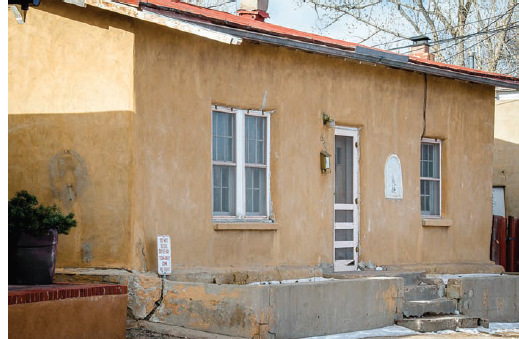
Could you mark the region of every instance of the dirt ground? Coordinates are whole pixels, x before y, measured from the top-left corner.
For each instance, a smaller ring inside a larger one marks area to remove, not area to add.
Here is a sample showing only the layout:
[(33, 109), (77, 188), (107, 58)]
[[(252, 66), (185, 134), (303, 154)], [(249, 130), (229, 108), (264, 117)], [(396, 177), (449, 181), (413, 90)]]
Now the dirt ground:
[(165, 334), (163, 334), (151, 331), (146, 329), (140, 328), (129, 328), (126, 332), (126, 338), (140, 339), (155, 338), (174, 338), (195, 339), (193, 338), (181, 337)]
[[(387, 336), (365, 337), (363, 338), (366, 339), (376, 338), (381, 339), (397, 338), (406, 339), (418, 339), (461, 338), (519, 338), (519, 335), (517, 331), (503, 331), (498, 333), (490, 334), (480, 332), (476, 334), (459, 332), (454, 333), (436, 334), (422, 334), (398, 336)], [(126, 338), (140, 339), (155, 338), (171, 338), (194, 339), (199, 339), (195, 337), (178, 336), (163, 334), (142, 328), (128, 328), (126, 334)], [(348, 339), (348, 335), (340, 336), (340, 338)]]

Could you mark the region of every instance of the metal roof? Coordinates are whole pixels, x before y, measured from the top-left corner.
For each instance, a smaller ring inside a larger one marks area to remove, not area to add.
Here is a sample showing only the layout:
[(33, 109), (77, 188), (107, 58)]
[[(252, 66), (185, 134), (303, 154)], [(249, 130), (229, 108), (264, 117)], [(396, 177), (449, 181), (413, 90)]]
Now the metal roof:
[[(394, 68), (476, 83), (508, 88), (519, 89), (519, 78), (511, 76), (477, 70), (416, 57), (391, 52), (341, 40), (304, 32), (227, 13), (197, 6), (186, 3), (167, 0), (118, 0), (119, 3), (138, 8), (139, 12), (146, 12), (181, 22), (210, 31), (223, 33), (229, 37), (229, 43), (240, 44), (242, 39), (257, 42), (297, 49), (308, 52), (322, 54), (335, 57), (372, 63)], [(88, 4), (108, 4), (114, 2), (100, 0), (91, 3), (87, 0)], [(184, 30), (191, 33), (194, 29)]]

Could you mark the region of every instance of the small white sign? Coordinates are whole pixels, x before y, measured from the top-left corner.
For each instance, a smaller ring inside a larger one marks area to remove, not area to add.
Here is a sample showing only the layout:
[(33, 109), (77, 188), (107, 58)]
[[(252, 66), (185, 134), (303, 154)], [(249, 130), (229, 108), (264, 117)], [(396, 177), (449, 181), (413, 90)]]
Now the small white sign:
[(385, 176), (385, 195), (386, 199), (403, 199), (402, 171), (400, 161), (397, 155), (391, 153), (386, 160), (385, 168), (384, 172)]
[(171, 275), (171, 250), (170, 235), (158, 235), (157, 238), (158, 260), (158, 275)]

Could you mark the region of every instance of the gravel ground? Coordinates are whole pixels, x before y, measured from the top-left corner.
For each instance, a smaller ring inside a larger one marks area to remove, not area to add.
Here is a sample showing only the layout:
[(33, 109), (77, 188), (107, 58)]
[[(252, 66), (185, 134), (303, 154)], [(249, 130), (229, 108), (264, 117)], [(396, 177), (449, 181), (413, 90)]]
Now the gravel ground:
[[(141, 328), (131, 328), (126, 330), (126, 338), (142, 339), (151, 338), (182, 338), (186, 339), (187, 337), (181, 337), (165, 334), (163, 334), (155, 332)], [(194, 339), (196, 338), (187, 338), (189, 339)]]

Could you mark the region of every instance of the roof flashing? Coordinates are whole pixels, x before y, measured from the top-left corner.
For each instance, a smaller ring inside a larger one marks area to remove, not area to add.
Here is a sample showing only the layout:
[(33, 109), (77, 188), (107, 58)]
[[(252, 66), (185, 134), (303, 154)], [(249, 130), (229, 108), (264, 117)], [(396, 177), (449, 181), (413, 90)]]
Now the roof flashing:
[(407, 63), (409, 59), (410, 58), (406, 55), (386, 52), (381, 50), (369, 48), (361, 46), (357, 46), (355, 49), (355, 53), (370, 56), (377, 58), (380, 58), (380, 60), (385, 59), (394, 61)]

